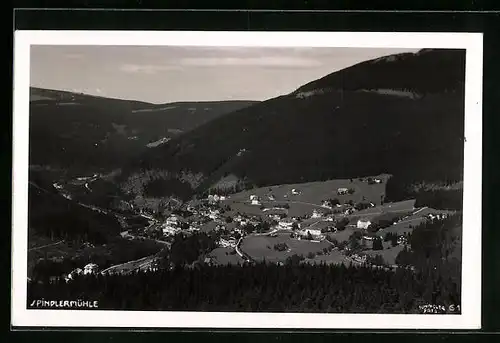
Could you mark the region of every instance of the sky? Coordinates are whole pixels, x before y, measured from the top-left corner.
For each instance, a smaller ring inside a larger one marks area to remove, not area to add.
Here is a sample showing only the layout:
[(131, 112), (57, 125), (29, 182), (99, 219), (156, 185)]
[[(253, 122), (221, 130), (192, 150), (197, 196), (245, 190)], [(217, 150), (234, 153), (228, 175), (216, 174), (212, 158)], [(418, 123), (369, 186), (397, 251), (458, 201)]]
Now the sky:
[(71, 91), (106, 97), (143, 101), (157, 104), (182, 101), (263, 100), (290, 93), (304, 84), (336, 71), (363, 61), (402, 52), (416, 52), (417, 49), (341, 48), (271, 48), (249, 47), (190, 47), (168, 46), (61, 46), (39, 45), (31, 47), (30, 69), (30, 84), (34, 87)]

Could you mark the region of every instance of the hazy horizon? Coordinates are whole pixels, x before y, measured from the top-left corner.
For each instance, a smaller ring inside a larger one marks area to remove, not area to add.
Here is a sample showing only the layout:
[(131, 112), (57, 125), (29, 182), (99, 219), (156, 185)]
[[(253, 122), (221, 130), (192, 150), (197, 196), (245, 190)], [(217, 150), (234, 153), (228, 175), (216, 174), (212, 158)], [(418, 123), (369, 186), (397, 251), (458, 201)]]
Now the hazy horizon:
[(364, 61), (397, 53), (418, 51), (419, 49), (343, 48), (272, 48), (228, 47), (132, 46), (62, 46), (36, 45), (31, 47), (30, 72), (30, 86), (40, 88), (77, 92), (97, 96), (121, 99), (142, 101), (156, 104), (176, 102), (244, 100), (260, 101), (290, 93), (302, 85), (334, 72)]

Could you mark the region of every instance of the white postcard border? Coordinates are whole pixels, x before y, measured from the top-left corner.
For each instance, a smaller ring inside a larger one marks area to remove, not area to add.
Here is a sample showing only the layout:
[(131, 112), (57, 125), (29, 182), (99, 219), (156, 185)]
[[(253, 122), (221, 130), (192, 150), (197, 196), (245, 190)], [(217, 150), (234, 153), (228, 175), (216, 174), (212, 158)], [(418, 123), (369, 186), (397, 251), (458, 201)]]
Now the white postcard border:
[[(14, 44), (14, 85), (13, 142), (12, 255), (11, 324), (15, 327), (96, 327), (137, 328), (218, 328), (347, 329), (479, 329), (481, 325), (481, 222), (482, 158), (482, 67), (483, 39), (481, 33), (459, 33), (361, 32), (268, 32), (164, 31), (15, 31)], [(466, 49), (465, 143), (464, 148), (464, 189), (462, 283), (462, 313), (458, 315), (362, 314), (249, 313), (132, 311), (88, 310), (38, 310), (26, 308), (27, 284), (27, 210), (28, 188), (30, 52), (30, 45), (128, 45), (137, 46), (160, 45), (188, 46), (303, 47), (404, 48), (431, 48)]]

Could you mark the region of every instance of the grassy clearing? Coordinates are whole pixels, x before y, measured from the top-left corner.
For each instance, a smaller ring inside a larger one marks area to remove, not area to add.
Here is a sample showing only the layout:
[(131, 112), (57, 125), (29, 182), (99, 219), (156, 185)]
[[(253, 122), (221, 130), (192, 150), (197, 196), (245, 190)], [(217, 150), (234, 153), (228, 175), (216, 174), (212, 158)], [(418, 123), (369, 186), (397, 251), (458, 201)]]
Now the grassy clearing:
[(377, 255), (381, 255), (383, 259), (386, 263), (390, 265), (394, 265), (395, 263), (396, 258), (400, 251), (403, 250), (403, 245), (398, 245), (394, 247), (391, 246), (390, 242), (383, 242), (384, 249), (382, 250), (375, 250), (369, 249), (362, 252), (372, 257)]
[(233, 254), (234, 250), (235, 249), (220, 247), (211, 251), (207, 256), (213, 258), (213, 262), (219, 265), (224, 265), (231, 264), (235, 265), (239, 263), (243, 263), (245, 261), (237, 254)]
[(348, 241), (349, 237), (356, 231), (360, 231), (360, 230), (354, 227), (350, 226), (348, 228), (347, 226), (344, 230), (335, 232), (336, 233), (329, 233), (328, 235), (332, 238), (336, 239), (339, 243), (344, 241)]
[[(249, 200), (250, 195), (256, 195), (266, 200), (268, 195), (273, 194), (276, 202), (291, 201), (300, 201), (320, 205), (323, 200), (333, 198), (338, 198), (342, 204), (350, 200), (357, 202), (363, 201), (364, 196), (366, 201), (373, 202), (380, 205), (381, 196), (385, 191), (385, 185), (390, 175), (381, 175), (376, 177), (383, 181), (379, 184), (370, 185), (366, 182), (355, 179), (340, 179), (316, 182), (278, 185), (251, 189), (231, 195), (231, 199), (235, 201), (245, 201)], [(352, 188), (356, 191), (351, 195), (337, 195), (338, 188)], [(297, 195), (292, 195), (292, 189), (295, 189), (301, 193)]]
[[(327, 242), (323, 241), (319, 242), (313, 242), (305, 240), (299, 240), (290, 238), (289, 234), (280, 234), (276, 237), (260, 236), (249, 236), (242, 240), (241, 250), (248, 254), (253, 258), (259, 261), (264, 259), (271, 262), (284, 261), (289, 257), (295, 254), (305, 256), (311, 252), (316, 253), (331, 245)], [(285, 243), (290, 249), (290, 251), (278, 251), (274, 249), (274, 245), (280, 243)]]

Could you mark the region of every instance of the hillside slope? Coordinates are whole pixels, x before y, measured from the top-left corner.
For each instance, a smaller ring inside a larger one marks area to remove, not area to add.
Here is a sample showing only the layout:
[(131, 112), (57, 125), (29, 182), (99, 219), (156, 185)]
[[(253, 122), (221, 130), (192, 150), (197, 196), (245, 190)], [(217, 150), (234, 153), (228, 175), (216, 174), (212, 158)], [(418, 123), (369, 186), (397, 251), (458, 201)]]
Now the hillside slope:
[(32, 88), (30, 106), (30, 165), (45, 165), (63, 168), (72, 168), (82, 172), (118, 168), (124, 163), (150, 148), (159, 146), (172, 138), (218, 117), (254, 103), (245, 101), (217, 102), (178, 103), (156, 105), (140, 102), (105, 98), (67, 92)]
[(457, 50), (425, 50), (418, 53), (397, 55), (362, 63), (324, 77), (301, 87), (293, 93), (250, 106), (212, 121), (159, 147), (147, 152), (131, 166), (129, 172), (141, 170), (163, 170), (204, 175), (197, 191), (202, 191), (225, 175), (234, 174), (259, 186), (275, 184), (303, 182), (389, 173), (408, 176), (416, 180), (459, 180), (462, 176), (463, 157), (465, 52)]

